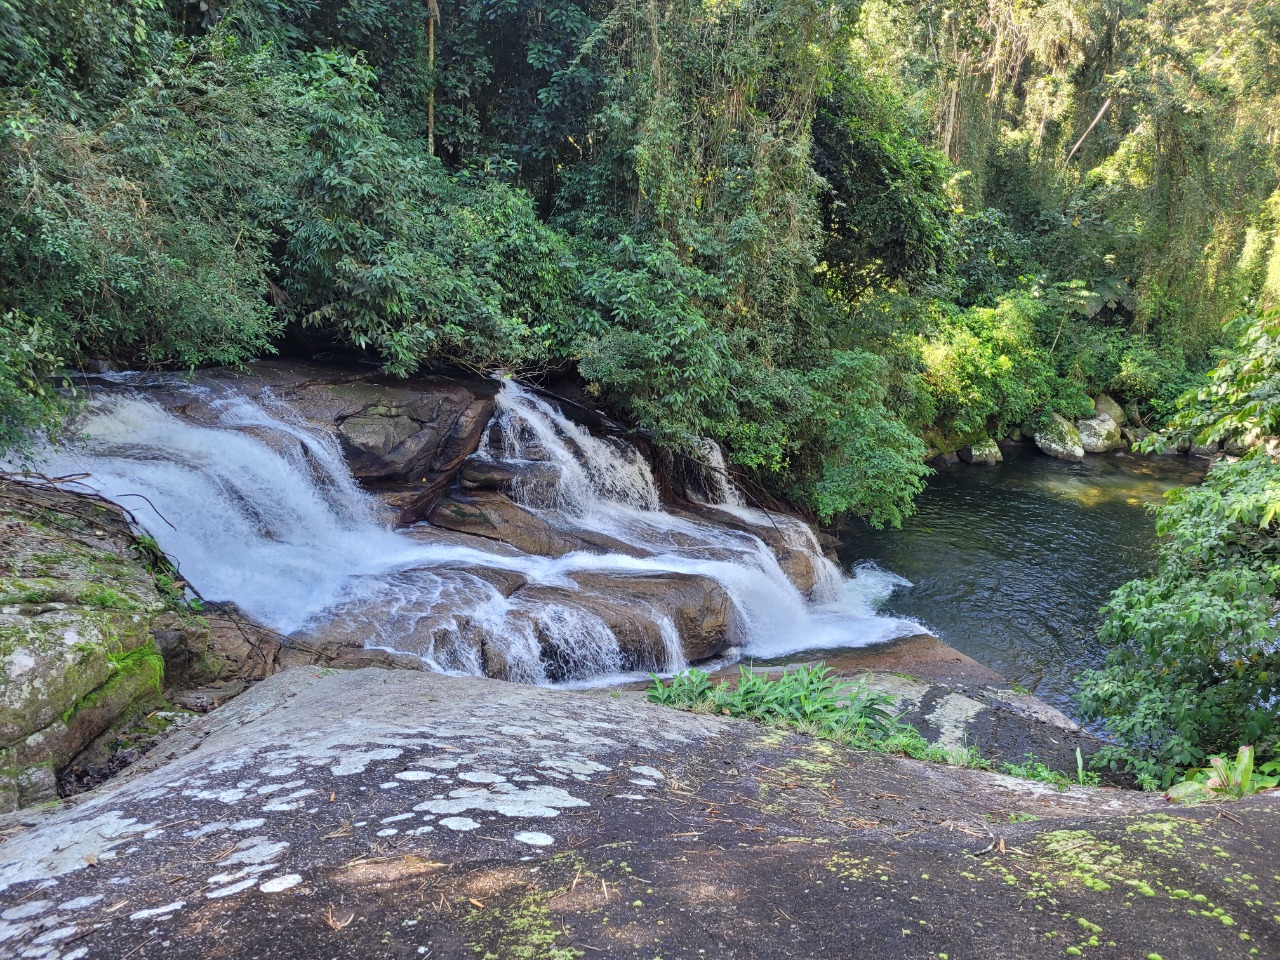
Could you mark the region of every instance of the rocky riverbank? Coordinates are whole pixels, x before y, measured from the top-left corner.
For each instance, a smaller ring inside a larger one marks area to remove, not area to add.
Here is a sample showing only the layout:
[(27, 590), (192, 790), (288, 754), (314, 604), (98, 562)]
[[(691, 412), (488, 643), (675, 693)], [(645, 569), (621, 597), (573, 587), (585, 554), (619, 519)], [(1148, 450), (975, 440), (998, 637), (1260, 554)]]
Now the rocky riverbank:
[(665, 710), (625, 693), (575, 692), (403, 671), (300, 668), (281, 673), (178, 733), (130, 773), (67, 808), (11, 822), (0, 850), (0, 943), (12, 955), (52, 960), (162, 956), (528, 958), (651, 957), (1161, 957), (1165, 960), (1273, 956), (1280, 948), (1274, 905), (1280, 893), (1271, 857), (1280, 824), (1280, 802), (1263, 796), (1230, 807), (1171, 810), (1158, 798), (1125, 791), (1074, 787), (1066, 791), (1007, 777), (856, 752), (746, 723)]

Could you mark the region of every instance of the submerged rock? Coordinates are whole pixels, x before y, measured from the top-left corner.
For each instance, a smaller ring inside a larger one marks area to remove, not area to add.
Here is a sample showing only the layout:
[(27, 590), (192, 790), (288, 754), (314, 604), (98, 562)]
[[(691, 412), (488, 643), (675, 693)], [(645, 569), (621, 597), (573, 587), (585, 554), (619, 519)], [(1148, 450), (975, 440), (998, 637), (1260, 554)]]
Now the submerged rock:
[(1099, 413), (1096, 417), (1078, 420), (1076, 424), (1081, 446), (1086, 453), (1098, 454), (1109, 452), (1124, 444), (1119, 423), (1106, 413)]
[(1050, 414), (1049, 420), (1041, 429), (1034, 431), (1033, 438), (1038, 448), (1043, 452), (1056, 458), (1075, 461), (1083, 460), (1084, 452), (1080, 433), (1074, 425), (1058, 414)]
[(1003, 462), (1003, 456), (997, 443), (988, 437), (984, 437), (970, 445), (962, 448), (958, 452), (960, 459), (967, 463), (981, 465), (995, 465)]

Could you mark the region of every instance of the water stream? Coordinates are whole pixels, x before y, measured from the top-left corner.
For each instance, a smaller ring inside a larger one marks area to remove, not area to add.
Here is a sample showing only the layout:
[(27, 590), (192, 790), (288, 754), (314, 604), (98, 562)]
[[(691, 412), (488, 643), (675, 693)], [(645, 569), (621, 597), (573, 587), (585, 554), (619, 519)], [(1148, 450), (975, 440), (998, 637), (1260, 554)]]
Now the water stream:
[(997, 468), (959, 467), (939, 471), (917, 502), (918, 512), (898, 531), (876, 531), (858, 522), (842, 527), (840, 558), (852, 567), (871, 562), (904, 578), (901, 588), (885, 603), (884, 612), (919, 620), (945, 641), (1069, 713), (1076, 678), (1083, 669), (1099, 665), (1105, 655), (1096, 638), (1101, 609), (1116, 586), (1152, 571), (1156, 555), (1154, 522), (1147, 508), (1173, 486), (1199, 481), (1206, 462), (1177, 457), (1145, 459), (1100, 455), (1072, 465), (1031, 451), (1011, 451)]
[[(754, 534), (663, 510), (650, 467), (634, 448), (618, 440), (594, 436), (541, 397), (510, 381), (498, 395), (498, 410), (479, 454), (514, 463), (549, 463), (559, 469), (553, 492), (514, 497), (557, 529), (607, 537), (621, 546), (616, 551), (577, 551), (556, 559), (530, 555), (474, 538), (459, 538), (425, 525), (394, 531), (378, 519), (377, 504), (351, 476), (334, 435), (298, 418), (267, 392), (255, 401), (228, 384), (121, 374), (111, 388), (97, 393), (80, 420), (76, 442), (44, 452), (49, 475), (85, 474), (80, 484), (122, 504), (178, 563), (183, 576), (209, 601), (228, 602), (285, 635), (345, 632), (373, 647), (418, 655), (434, 670), (479, 674), (495, 656), (512, 679), (535, 683), (558, 681), (600, 683), (637, 669), (678, 670), (685, 665), (679, 637), (661, 610), (650, 611), (663, 637), (663, 649), (638, 664), (604, 620), (577, 604), (527, 599), (499, 588), (504, 572), (535, 585), (578, 591), (573, 575), (586, 572), (634, 576), (681, 572), (711, 578), (725, 590), (736, 612), (738, 656), (768, 657), (811, 648), (856, 647), (919, 631), (916, 622), (877, 614), (876, 607), (896, 585), (896, 579), (871, 568), (849, 579), (823, 557), (806, 525), (746, 508), (728, 482), (711, 482), (708, 500), (742, 522), (781, 529), (790, 546), (810, 552), (820, 575), (808, 600), (785, 576), (774, 553)], [(179, 415), (189, 401), (215, 416), (198, 423)], [(141, 388), (164, 386), (165, 406)]]

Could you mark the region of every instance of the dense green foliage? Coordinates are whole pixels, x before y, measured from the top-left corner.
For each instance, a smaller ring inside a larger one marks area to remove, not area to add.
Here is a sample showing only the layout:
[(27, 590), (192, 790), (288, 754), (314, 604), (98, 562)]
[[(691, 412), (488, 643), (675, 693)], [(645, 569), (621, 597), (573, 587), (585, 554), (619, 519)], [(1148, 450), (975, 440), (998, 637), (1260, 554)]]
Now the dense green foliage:
[[(1089, 396), (1108, 391), (1142, 422), (1207, 439), (1251, 442), (1277, 432), (1276, 319), (1259, 311), (1280, 299), (1280, 9), (1272, 2), (927, 0), (681, 0), (663, 5), (627, 0), (0, 0), (0, 453), (29, 450), (32, 431), (55, 428), (66, 407), (56, 375), (87, 358), (158, 369), (241, 363), (280, 350), (353, 348), (399, 376), (444, 364), (578, 378), (598, 400), (662, 445), (696, 452), (703, 436), (723, 442), (738, 470), (825, 518), (856, 511), (877, 524), (900, 522), (922, 484), (925, 457), (1091, 411)], [(1119, 737), (1110, 759), (1161, 779), (1240, 739), (1274, 738), (1277, 463), (1256, 452), (1163, 507), (1161, 572), (1116, 594), (1104, 633), (1114, 653), (1086, 683), (1083, 704)], [(1224, 318), (1256, 316), (1222, 336)]]
[[(1104, 719), (1117, 741), (1102, 758), (1167, 786), (1180, 768), (1202, 765), (1208, 756), (1243, 744), (1254, 745), (1261, 760), (1277, 755), (1280, 736), (1277, 702), (1280, 692), (1280, 462), (1259, 447), (1236, 462), (1216, 464), (1202, 485), (1173, 491), (1158, 511), (1157, 527), (1162, 537), (1159, 571), (1153, 578), (1128, 583), (1113, 595), (1101, 636), (1113, 646), (1103, 669), (1086, 674), (1079, 697), (1085, 716)], [(1205, 387), (1185, 396), (1183, 409), (1156, 444), (1171, 442), (1188, 430), (1197, 441), (1251, 433), (1269, 437), (1280, 429), (1280, 310), (1239, 322), (1239, 341)]]
[(700, 435), (724, 441), (737, 466), (826, 518), (852, 510), (878, 523), (900, 521), (922, 483), (925, 442), (942, 452), (1061, 413), (1087, 412), (1086, 393), (1101, 389), (1159, 411), (1207, 361), (1221, 315), (1280, 289), (1274, 117), (1277, 26), (1264, 4), (1247, 3), (1239, 18), (1168, 0), (1111, 7), (1089, 0), (1030, 6), (973, 0), (946, 8), (914, 2), (684, 2), (660, 6), (629, 0), (112, 0), (0, 3), (0, 305), (6, 350), (4, 447), (57, 416), (46, 375), (86, 356), (161, 368), (242, 362), (288, 345), (355, 347), (401, 375), (442, 363), (572, 375), (661, 444), (693, 450)]

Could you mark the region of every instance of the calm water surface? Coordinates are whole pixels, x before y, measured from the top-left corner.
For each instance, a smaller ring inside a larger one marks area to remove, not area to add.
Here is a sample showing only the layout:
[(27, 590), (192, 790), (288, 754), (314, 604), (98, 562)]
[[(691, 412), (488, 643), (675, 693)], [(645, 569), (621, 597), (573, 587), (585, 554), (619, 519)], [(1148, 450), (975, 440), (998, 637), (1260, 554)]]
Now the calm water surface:
[(909, 580), (881, 607), (881, 612), (916, 619), (945, 641), (1069, 713), (1077, 674), (1102, 662), (1104, 652), (1096, 638), (1100, 609), (1116, 586), (1155, 569), (1155, 523), (1145, 505), (1161, 501), (1164, 492), (1176, 485), (1199, 482), (1205, 463), (1177, 457), (1146, 459), (1115, 456), (1088, 457), (1083, 464), (1068, 464), (1031, 451), (1015, 451), (995, 468), (962, 466), (940, 470), (917, 501), (918, 511), (900, 530), (876, 531), (858, 522), (841, 528), (840, 558), (847, 567), (870, 562)]

